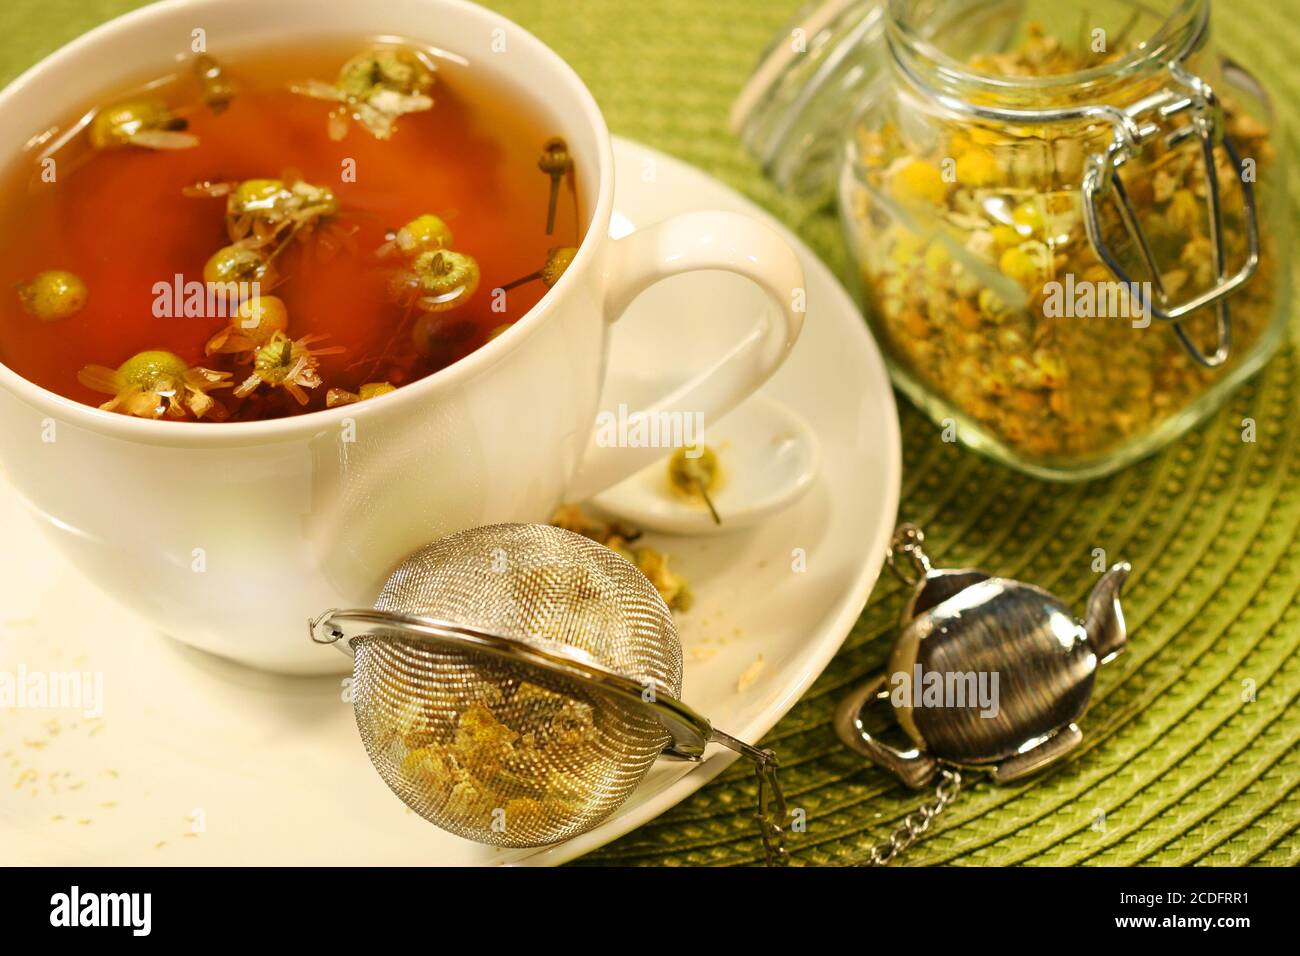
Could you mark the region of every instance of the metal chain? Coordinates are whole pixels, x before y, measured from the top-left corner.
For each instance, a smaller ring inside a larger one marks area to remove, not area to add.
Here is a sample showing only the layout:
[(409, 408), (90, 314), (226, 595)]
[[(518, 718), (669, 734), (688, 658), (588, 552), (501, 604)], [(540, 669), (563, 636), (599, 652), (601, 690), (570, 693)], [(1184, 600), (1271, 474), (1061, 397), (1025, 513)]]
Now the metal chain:
[(772, 750), (762, 750), (761, 759), (756, 762), (756, 771), (758, 791), (758, 810), (755, 817), (759, 824), (765, 855), (767, 866), (786, 866), (790, 863), (785, 838), (785, 828), (790, 814), (777, 774), (779, 760)]
[(872, 866), (886, 866), (908, 849), (928, 830), (931, 824), (961, 792), (962, 777), (958, 771), (940, 768), (941, 779), (936, 788), (936, 795), (934, 801), (923, 805), (904, 819), (902, 825), (886, 840), (872, 848), (869, 860), (865, 865)]

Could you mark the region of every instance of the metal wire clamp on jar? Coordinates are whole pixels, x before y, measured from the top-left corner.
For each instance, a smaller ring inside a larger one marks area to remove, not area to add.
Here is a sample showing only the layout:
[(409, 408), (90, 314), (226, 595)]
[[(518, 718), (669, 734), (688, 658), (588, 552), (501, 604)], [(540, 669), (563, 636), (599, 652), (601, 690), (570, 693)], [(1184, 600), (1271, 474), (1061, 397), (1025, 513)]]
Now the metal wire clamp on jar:
[[(1155, 318), (1170, 323), (1190, 356), (1205, 367), (1215, 368), (1227, 361), (1231, 351), (1231, 317), (1228, 297), (1256, 274), (1260, 262), (1258, 224), (1253, 183), (1243, 178), (1242, 183), (1248, 253), (1244, 265), (1231, 276), (1227, 275), (1223, 243), (1221, 199), (1213, 152), (1222, 144), (1238, 169), (1243, 160), (1224, 131), (1223, 112), (1210, 84), (1186, 70), (1180, 58), (1168, 65), (1171, 86), (1125, 109), (1100, 105), (1041, 110), (1005, 110), (979, 106), (948, 98), (937, 89), (928, 91), (951, 110), (976, 119), (1030, 126), (1039, 126), (1095, 119), (1111, 123), (1116, 135), (1105, 152), (1089, 156), (1082, 185), (1086, 232), (1094, 250), (1120, 283), (1133, 286), (1138, 281), (1120, 263), (1102, 234), (1099, 205), (1108, 196), (1114, 195), (1124, 227), (1140, 251), (1156, 291), (1155, 301), (1144, 303)], [(1214, 256), (1215, 286), (1181, 303), (1172, 303), (1137, 210), (1117, 173), (1147, 143), (1161, 136), (1171, 148), (1194, 135), (1198, 138), (1204, 161)], [(1216, 351), (1207, 356), (1189, 337), (1180, 320), (1212, 304), (1216, 310), (1218, 339)], [(1185, 112), (1193, 118), (1188, 125), (1170, 130), (1164, 122)], [(924, 80), (909, 71), (909, 79), (924, 89)]]

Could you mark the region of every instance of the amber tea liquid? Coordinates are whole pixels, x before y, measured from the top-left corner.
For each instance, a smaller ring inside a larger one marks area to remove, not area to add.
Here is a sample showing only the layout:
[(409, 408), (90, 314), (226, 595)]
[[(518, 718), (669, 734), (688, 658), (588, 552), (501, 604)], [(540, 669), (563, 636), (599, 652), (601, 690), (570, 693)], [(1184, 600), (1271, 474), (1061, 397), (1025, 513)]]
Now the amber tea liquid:
[[(282, 279), (265, 293), (280, 297), (288, 307), (290, 336), (326, 335), (321, 344), (345, 349), (320, 359), (321, 384), (304, 407), (278, 389), (260, 389), (245, 399), (232, 399), (230, 389), (212, 392), (237, 421), (274, 417), (322, 409), (328, 388), (356, 391), (369, 382), (385, 381), (399, 387), (444, 367), (484, 344), (493, 332), (521, 318), (547, 290), (539, 280), (523, 284), (502, 297), (493, 290), (540, 270), (552, 246), (579, 246), (581, 223), (571, 179), (561, 186), (553, 234), (545, 234), (551, 178), (537, 168), (544, 142), (557, 131), (505, 98), (470, 67), (439, 59), (431, 110), (401, 116), (391, 140), (376, 139), (355, 122), (340, 142), (327, 134), (331, 104), (289, 92), (289, 84), (312, 78), (332, 84), (345, 60), (370, 45), (364, 37), (355, 43), (249, 54), (211, 50), (238, 89), (228, 108), (216, 115), (202, 103), (199, 86), (186, 67), (153, 91), (184, 116), (200, 145), (179, 151), (131, 147), (91, 151), (80, 138), (55, 153), (55, 182), (43, 182), (38, 157), (29, 153), (6, 172), (0, 192), (0, 361), (35, 384), (87, 404), (100, 405), (107, 397), (80, 384), (77, 372), (88, 364), (115, 367), (142, 350), (170, 350), (190, 364), (231, 372), (237, 384), (249, 369), (230, 356), (205, 356), (204, 344), (230, 321), (224, 317), (155, 317), (158, 283), (201, 282), (204, 263), (228, 242), (224, 198), (189, 198), (181, 190), (198, 182), (297, 177), (335, 191), (341, 210), (334, 225), (350, 234), (353, 251), (323, 242), (328, 232), (290, 243), (274, 260)], [(454, 247), (476, 258), (482, 274), (478, 289), (464, 304), (418, 323), (420, 312), (392, 301), (385, 288), (391, 263), (374, 255), (396, 229), (425, 212), (443, 217), (454, 233)], [(69, 270), (83, 279), (90, 292), (88, 306), (70, 318), (44, 322), (27, 314), (14, 287), (47, 269)], [(87, 110), (130, 98), (136, 90), (110, 90)]]

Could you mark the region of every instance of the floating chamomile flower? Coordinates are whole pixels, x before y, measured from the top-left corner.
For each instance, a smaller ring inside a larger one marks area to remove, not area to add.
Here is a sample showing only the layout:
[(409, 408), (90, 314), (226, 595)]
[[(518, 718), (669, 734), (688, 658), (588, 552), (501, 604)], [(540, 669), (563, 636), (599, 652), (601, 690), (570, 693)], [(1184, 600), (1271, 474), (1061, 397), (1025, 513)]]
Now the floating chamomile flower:
[(428, 95), (434, 83), (433, 67), (414, 51), (399, 47), (376, 47), (355, 56), (344, 65), (334, 85), (313, 81), (292, 86), (292, 91), (309, 97), (340, 103), (339, 107), (330, 114), (329, 133), (331, 139), (342, 140), (346, 134), (351, 120), (357, 121), (379, 140), (391, 138), (396, 120), (403, 115), (430, 109), (434, 103)]
[(542, 269), (540, 277), (547, 288), (553, 287), (565, 273), (579, 250), (575, 247), (554, 247), (548, 251), (547, 260)]
[(469, 255), (448, 249), (437, 249), (418, 254), (408, 268), (392, 273), (388, 285), (390, 298), (407, 305), (413, 304), (424, 312), (439, 312), (448, 310), (461, 304), (473, 295), (480, 281), (480, 271), (476, 260)]
[(231, 354), (250, 357), (257, 349), (266, 344), (275, 333), (288, 331), (288, 312), (282, 300), (274, 296), (260, 296), (241, 301), (235, 316), (227, 326), (215, 334), (205, 346), (205, 354)]
[(573, 168), (573, 160), (564, 139), (554, 136), (544, 144), (543, 151), (537, 167), (551, 178), (548, 206), (546, 234), (550, 235), (554, 229), (560, 185), (563, 179)]
[(257, 282), (262, 289), (270, 289), (278, 279), (278, 274), (269, 256), (260, 250), (242, 242), (237, 242), (220, 249), (209, 258), (203, 269), (203, 277), (206, 282), (216, 284), (226, 284), (233, 283), (249, 285)]
[(227, 232), (232, 242), (241, 242), (250, 247), (258, 248), (279, 240), (287, 230), (295, 233), (303, 229), (310, 229), (337, 215), (340, 206), (332, 190), (291, 177), (287, 179), (251, 179), (238, 182), (201, 182), (185, 188), (183, 194), (193, 197), (226, 197), (226, 220)]
[(228, 107), (235, 94), (235, 87), (227, 77), (221, 65), (210, 55), (203, 53), (196, 57), (193, 64), (194, 73), (200, 83), (204, 102), (214, 114), (220, 114)]
[(187, 149), (198, 145), (197, 137), (184, 132), (188, 123), (159, 100), (145, 99), (119, 103), (99, 110), (91, 122), (89, 134), (91, 144), (97, 149), (104, 149), (131, 146), (162, 150)]
[(84, 309), (89, 297), (89, 291), (84, 281), (73, 273), (63, 270), (48, 270), (37, 274), (30, 283), (23, 283), (18, 286), (18, 294), (25, 310), (34, 317), (42, 321), (54, 321), (71, 317)]
[(115, 370), (101, 366), (87, 366), (78, 373), (78, 379), (85, 387), (114, 396), (111, 400), (99, 406), (103, 410), (144, 418), (185, 418), (187, 412), (196, 418), (225, 419), (229, 413), (208, 395), (208, 391), (230, 387), (229, 373), (188, 366), (182, 358), (168, 351), (155, 350), (137, 353)]
[(540, 279), (548, 289), (554, 286), (567, 270), (578, 252), (578, 247), (553, 247), (548, 252), (547, 260), (540, 270), (512, 281), (501, 287), (504, 292), (520, 286)]
[(314, 389), (322, 384), (318, 369), (319, 359), (323, 355), (341, 353), (345, 349), (340, 346), (318, 349), (311, 345), (322, 336), (308, 336), (295, 340), (282, 331), (277, 331), (254, 352), (253, 373), (234, 390), (234, 395), (242, 398), (251, 394), (263, 385), (283, 388), (301, 405), (306, 405), (310, 397), (304, 389)]
[(432, 214), (423, 214), (407, 223), (393, 234), (391, 239), (376, 250), (376, 256), (382, 258), (395, 254), (414, 256), (424, 252), (450, 248), (453, 242), (453, 235), (451, 229), (442, 218)]
[(326, 406), (331, 408), (367, 400), (395, 391), (397, 387), (387, 382), (364, 383), (356, 394), (340, 388), (333, 388), (328, 391), (326, 397)]

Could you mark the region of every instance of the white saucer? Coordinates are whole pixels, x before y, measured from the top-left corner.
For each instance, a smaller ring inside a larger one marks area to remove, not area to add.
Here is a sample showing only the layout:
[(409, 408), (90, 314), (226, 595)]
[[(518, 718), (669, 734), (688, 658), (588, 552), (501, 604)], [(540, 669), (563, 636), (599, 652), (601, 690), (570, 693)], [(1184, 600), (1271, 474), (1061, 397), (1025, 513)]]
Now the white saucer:
[[(405, 809), (371, 769), (337, 678), (282, 678), (254, 672), (193, 651), (155, 634), (84, 581), (44, 540), (11, 494), (0, 494), (0, 673), (86, 671), (103, 675), (104, 711), (97, 721), (70, 710), (0, 709), (0, 864), (23, 864), (404, 864), (560, 863), (594, 849), (655, 817), (720, 773), (735, 755), (715, 749), (698, 765), (661, 761), (615, 817), (588, 834), (549, 849), (501, 851), (446, 835)], [(807, 495), (755, 527), (718, 538), (650, 538), (693, 583), (697, 605), (678, 620), (686, 650), (685, 700), (720, 729), (750, 742), (762, 737), (803, 693), (840, 647), (878, 576), (898, 504), (901, 464), (898, 422), (885, 367), (853, 304), (814, 255), (787, 234), (800, 251), (808, 277), (806, 330), (787, 363), (762, 390), (812, 424), (824, 453), (819, 475)], [(678, 279), (649, 290), (616, 326), (611, 377), (629, 357), (650, 368), (650, 356), (670, 355), (684, 378), (702, 345), (757, 319), (755, 292), (727, 277), (705, 275)], [(618, 140), (615, 228), (647, 224), (688, 208), (731, 209), (779, 224), (720, 183), (662, 154)], [(706, 313), (711, 323), (678, 320)]]

